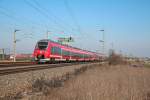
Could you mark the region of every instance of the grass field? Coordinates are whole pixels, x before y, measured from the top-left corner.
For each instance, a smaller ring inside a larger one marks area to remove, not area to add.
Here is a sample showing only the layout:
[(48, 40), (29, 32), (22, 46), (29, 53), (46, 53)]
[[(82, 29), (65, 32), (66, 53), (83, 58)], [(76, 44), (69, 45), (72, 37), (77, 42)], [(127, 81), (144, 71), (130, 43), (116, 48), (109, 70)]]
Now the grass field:
[(111, 66), (95, 66), (94, 68), (90, 69), (89, 69), (85, 72), (65, 82), (63, 86), (62, 87), (54, 88), (50, 89), (47, 95), (38, 95), (40, 96), (34, 95), (32, 96), (28, 99), (35, 100), (150, 100), (150, 70), (149, 68), (141, 67), (134, 67), (127, 65), (115, 65)]

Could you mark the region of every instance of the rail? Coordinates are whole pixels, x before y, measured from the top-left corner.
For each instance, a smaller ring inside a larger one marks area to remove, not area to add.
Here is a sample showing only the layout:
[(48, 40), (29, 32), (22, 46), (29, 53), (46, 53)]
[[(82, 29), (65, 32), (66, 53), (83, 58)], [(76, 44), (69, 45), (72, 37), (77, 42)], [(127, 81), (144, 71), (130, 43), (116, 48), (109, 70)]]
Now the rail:
[(11, 74), (19, 73), (23, 72), (32, 71), (44, 69), (54, 68), (59, 67), (69, 66), (76, 65), (85, 64), (92, 63), (94, 62), (75, 62), (71, 63), (64, 63), (50, 64), (44, 64), (36, 65), (38, 64), (33, 65), (21, 66), (11, 66), (7, 67), (9, 66), (6, 67), (2, 66), (4, 67), (0, 67), (0, 76)]

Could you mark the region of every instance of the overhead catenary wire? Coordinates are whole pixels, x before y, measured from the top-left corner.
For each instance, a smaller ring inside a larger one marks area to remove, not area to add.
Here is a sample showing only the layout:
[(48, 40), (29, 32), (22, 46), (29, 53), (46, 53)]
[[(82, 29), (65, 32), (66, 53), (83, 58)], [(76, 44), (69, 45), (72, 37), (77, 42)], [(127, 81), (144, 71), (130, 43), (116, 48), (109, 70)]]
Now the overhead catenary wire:
[(64, 0), (64, 3), (67, 10), (73, 21), (75, 25), (80, 33), (81, 35), (82, 32), (81, 27), (78, 22), (73, 12), (73, 11), (69, 5), (68, 1), (66, 0)]
[[(0, 14), (4, 15), (15, 21), (20, 23), (22, 25), (29, 25), (29, 23), (30, 23), (38, 27), (39, 27), (39, 23), (37, 24), (34, 22), (23, 16), (17, 17), (19, 16), (17, 16), (10, 14), (15, 12), (11, 10), (9, 10), (0, 6)], [(24, 20), (21, 19), (26, 19)], [(20, 20), (22, 21), (19, 21)], [(42, 25), (41, 24), (41, 26), (42, 26)]]
[[(39, 28), (37, 29), (44, 27), (42, 28), (49, 28), (48, 26), (50, 25), (47, 24), (46, 26), (46, 22), (44, 25), (44, 23), (40, 23), (32, 20), (24, 16), (15, 16), (15, 10), (14, 12), (11, 8), (11, 10), (7, 8), (1, 7), (0, 5), (0, 9), (4, 10), (4, 12), (1, 12), (5, 14), (2, 14), (10, 18), (11, 18), (11, 19), (17, 21), (18, 23), (20, 19), (22, 22), (20, 23), (25, 24), (27, 24), (27, 26), (30, 22), (34, 27)], [(50, 28), (55, 30), (60, 30), (58, 28), (50, 27)], [(39, 17), (38, 20), (40, 20)], [(12, 18), (12, 17), (13, 17), (14, 18)], [(25, 20), (22, 20), (23, 19)], [(42, 21), (41, 20), (41, 22), (42, 22)], [(47, 30), (48, 29), (46, 29), (46, 30)]]
[[(26, 25), (29, 25), (29, 23), (33, 24), (30, 26), (33, 27), (34, 25), (34, 27), (39, 29), (40, 28), (44, 27), (44, 29), (46, 25), (43, 25), (40, 23), (33, 21), (32, 20), (27, 18), (28, 17), (22, 16), (16, 16), (14, 11), (12, 9), (10, 10), (7, 8), (1, 7), (0, 5), (0, 14), (5, 16), (9, 18), (14, 21), (15, 21), (15, 25), (16, 24), (15, 26)], [(17, 25), (16, 22), (20, 24)], [(34, 34), (34, 36), (32, 35), (34, 38), (35, 36)], [(33, 30), (33, 29), (34, 28), (30, 29)], [(24, 19), (26, 20), (21, 20)]]
[[(54, 23), (59, 26), (63, 29), (64, 29), (64, 26), (58, 23), (61, 21), (60, 17), (59, 19), (56, 15), (53, 14), (55, 13), (51, 13), (53, 12), (49, 10), (42, 6), (41, 7), (41, 3), (40, 5), (36, 0), (31, 1), (38, 7), (35, 8), (39, 7), (37, 8), (42, 11), (44, 13), (48, 15), (47, 17), (51, 17), (51, 20), (53, 20)], [(55, 28), (52, 29), (59, 30), (61, 29)], [(58, 22), (57, 22), (58, 19), (60, 21)], [(67, 25), (64, 23), (63, 23), (63, 24)], [(49, 13), (50, 11), (50, 15)], [(53, 17), (54, 18), (52, 18), (52, 17)], [(66, 28), (65, 27), (65, 29), (66, 29)], [(69, 29), (69, 31), (70, 31), (70, 30)], [(56, 20), (56, 19), (57, 19), (57, 20)]]
[[(38, 8), (42, 9), (42, 11), (43, 11), (49, 15), (50, 17), (51, 15), (51, 17), (54, 21), (58, 23), (58, 22), (63, 26), (64, 25), (68, 25), (66, 26), (71, 28), (69, 29), (73, 29), (73, 28), (70, 24), (65, 22), (54, 14), (49, 8), (49, 10), (44, 7), (38, 2), (36, 0), (32, 0), (34, 1), (32, 2), (38, 6)], [(73, 30), (68, 30), (71, 31)], [(57, 22), (57, 20), (58, 20), (58, 21)]]
[[(0, 9), (0, 13), (6, 16), (15, 21), (21, 25), (25, 24), (23, 25), (29, 25), (29, 23), (33, 24), (33, 26), (41, 28), (42, 27), (39, 27), (44, 25), (35, 22), (31, 20), (30, 20), (27, 18), (23, 16), (19, 17), (11, 14), (11, 12), (13, 13), (11, 9), (11, 11), (7, 9), (6, 8), (0, 7), (2, 9), (6, 11), (1, 11)], [(45, 9), (45, 10), (46, 11), (44, 12), (41, 10), (42, 6), (39, 5), (38, 2), (35, 1), (37, 6), (37, 4), (41, 7), (37, 7), (29, 2), (28, 0), (24, 0), (28, 2), (28, 6), (29, 4), (31, 6), (39, 12), (40, 10), (40, 14), (44, 15), (42, 14), (44, 14), (45, 17), (50, 18), (50, 15), (46, 13), (44, 13), (47, 12), (48, 12), (48, 10), (44, 8), (43, 6), (43, 10), (44, 10)], [(54, 20), (52, 21), (64, 30), (61, 31), (68, 31), (69, 32), (70, 31), (71, 33), (72, 29), (71, 31), (65, 28), (63, 28), (65, 27), (61, 25), (57, 22), (55, 21), (60, 20), (62, 19), (57, 18)], [(56, 17), (54, 14), (53, 17)], [(24, 19), (26, 20), (22, 20), (22, 18)], [(55, 29), (54, 27), (53, 29)], [(56, 30), (58, 30), (57, 28)], [(22, 21), (19, 21), (20, 20)]]
[(13, 16), (12, 16), (5, 12), (1, 10), (0, 9), (0, 14), (5, 16), (15, 21), (18, 21), (18, 19)]
[(64, 30), (69, 31), (68, 29), (63, 26), (55, 20), (53, 20), (51, 16), (48, 16), (50, 15), (44, 12), (46, 11), (43, 11), (39, 6), (38, 8), (36, 4), (36, 7), (33, 3), (32, 1), (32, 3), (27, 0), (24, 0), (26, 4), (33, 8), (34, 9), (43, 16), (49, 20), (54, 21), (52, 22), (60, 27), (60, 28)]
[[(81, 26), (78, 21), (73, 10), (70, 6), (68, 0), (64, 0), (64, 4), (66, 8), (66, 9), (68, 12), (68, 13), (72, 19), (74, 23), (77, 28), (77, 30), (80, 34), (80, 36), (76, 36), (77, 39), (81, 38), (79, 39), (81, 39), (85, 38), (84, 39), (88, 38), (87, 34), (86, 36), (85, 33), (81, 27)], [(76, 33), (75, 35), (77, 35)], [(81, 36), (82, 34), (82, 38)]]
[[(18, 20), (17, 18), (8, 14), (7, 13), (0, 10), (0, 14), (4, 15), (4, 16), (8, 17), (13, 20), (13, 21), (18, 22)], [(29, 36), (27, 34), (23, 34), (22, 40), (24, 38), (29, 38)], [(21, 25), (24, 24), (26, 23), (20, 22), (19, 22)], [(33, 38), (33, 34), (31, 37), (30, 35), (30, 38)], [(17, 25), (16, 22), (15, 24)], [(19, 26), (19, 25), (18, 24), (18, 26)], [(19, 38), (19, 40), (20, 40), (20, 39)]]
[[(73, 35), (77, 35), (73, 37), (76, 37), (76, 39), (81, 40), (82, 38), (82, 41), (84, 37), (84, 42), (86, 38), (88, 38), (88, 36), (84, 34), (86, 33), (84, 32), (83, 31), (80, 24), (79, 23), (74, 13), (72, 8), (70, 6), (68, 0), (64, 0), (64, 4), (68, 13), (73, 21), (73, 22), (77, 29), (77, 33), (78, 32), (81, 34), (77, 36), (78, 35), (76, 34)], [(81, 48), (85, 49), (83, 45), (81, 44), (80, 43)], [(81, 35), (82, 35), (82, 36), (81, 37)], [(89, 41), (90, 40), (88, 40), (88, 41)]]

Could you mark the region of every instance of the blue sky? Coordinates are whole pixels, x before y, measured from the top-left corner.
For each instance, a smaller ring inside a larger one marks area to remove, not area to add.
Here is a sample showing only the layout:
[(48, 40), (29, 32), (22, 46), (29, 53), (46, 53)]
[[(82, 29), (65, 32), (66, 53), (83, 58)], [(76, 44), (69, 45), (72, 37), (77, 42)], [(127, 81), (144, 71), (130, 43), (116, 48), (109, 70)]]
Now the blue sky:
[(17, 41), (17, 53), (32, 53), (35, 45), (37, 41), (46, 37), (46, 30), (50, 31), (49, 38), (56, 41), (58, 37), (67, 37), (71, 36), (75, 38), (75, 42), (71, 43), (70, 45), (81, 48), (94, 51), (98, 50), (102, 51), (102, 44), (98, 41), (102, 39), (102, 32), (98, 31), (104, 28), (105, 32), (106, 50), (108, 51), (111, 47), (111, 45), (113, 42), (114, 48), (117, 52), (123, 51), (121, 52), (127, 55), (150, 57), (150, 39), (149, 41), (150, 33), (150, 0), (0, 0), (0, 48), (6, 48), (6, 50), (12, 52), (12, 48), (13, 34), (14, 29), (18, 29), (21, 30), (17, 32), (17, 39), (21, 41)]

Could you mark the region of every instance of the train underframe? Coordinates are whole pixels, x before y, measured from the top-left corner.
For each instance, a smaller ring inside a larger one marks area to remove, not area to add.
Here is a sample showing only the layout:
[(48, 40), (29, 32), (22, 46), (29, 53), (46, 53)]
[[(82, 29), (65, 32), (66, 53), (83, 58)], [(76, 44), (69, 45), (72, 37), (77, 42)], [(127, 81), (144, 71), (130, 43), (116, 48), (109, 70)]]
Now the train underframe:
[(36, 56), (34, 60), (38, 63), (48, 63), (61, 62), (70, 62), (81, 61), (85, 61), (83, 62), (88, 61), (98, 61), (98, 59), (86, 58), (81, 58), (69, 57), (65, 57), (61, 56), (57, 57), (53, 57), (45, 58), (44, 55), (38, 55), (37, 58)]

